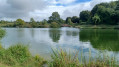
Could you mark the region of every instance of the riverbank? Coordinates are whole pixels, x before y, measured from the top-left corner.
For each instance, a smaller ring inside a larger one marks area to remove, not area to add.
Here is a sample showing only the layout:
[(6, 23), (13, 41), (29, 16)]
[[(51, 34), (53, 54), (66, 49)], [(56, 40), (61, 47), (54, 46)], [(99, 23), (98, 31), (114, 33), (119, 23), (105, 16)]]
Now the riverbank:
[[(88, 62), (84, 56), (83, 57), (83, 52), (79, 55), (81, 55), (79, 58), (78, 53), (77, 51), (74, 55), (72, 55), (69, 53), (65, 52), (65, 50), (53, 50), (52, 48), (52, 53), (51, 55), (52, 61), (46, 61), (41, 57), (38, 55), (34, 56), (33, 57), (29, 51), (28, 46), (25, 46), (21, 44), (17, 44), (13, 46), (12, 46), (7, 49), (4, 49), (1, 45), (0, 50), (0, 67), (43, 67), (45, 65), (48, 67), (118, 67), (117, 62), (115, 58), (116, 57), (110, 57), (104, 53), (102, 54), (104, 54), (102, 58), (100, 54), (98, 54), (94, 59), (91, 55), (91, 51), (89, 49), (89, 57), (87, 58), (89, 58)], [(80, 57), (80, 62), (79, 60)]]
[(75, 23), (71, 25), (67, 24), (55, 24), (57, 23), (51, 24), (41, 25), (40, 26), (38, 22), (37, 26), (34, 27), (29, 24), (31, 23), (27, 23), (23, 26), (14, 26), (14, 24), (12, 23), (7, 23), (5, 24), (0, 24), (0, 27), (7, 28), (55, 28), (66, 27), (70, 27), (84, 29), (119, 29), (119, 25), (80, 25)]
[(119, 25), (79, 25), (75, 26), (75, 28), (86, 29), (119, 29)]

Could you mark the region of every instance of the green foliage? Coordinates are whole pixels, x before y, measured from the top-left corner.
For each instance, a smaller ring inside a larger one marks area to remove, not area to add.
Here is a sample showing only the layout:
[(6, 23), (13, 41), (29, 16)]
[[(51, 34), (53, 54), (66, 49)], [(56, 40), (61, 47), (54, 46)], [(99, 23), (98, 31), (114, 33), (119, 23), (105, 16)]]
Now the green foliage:
[(95, 25), (99, 24), (100, 20), (101, 21), (99, 16), (97, 15), (96, 15), (91, 19), (93, 20)]
[[(115, 25), (119, 22), (118, 21), (117, 17), (118, 18), (117, 10), (115, 10), (115, 8), (118, 3), (115, 2), (117, 1), (113, 2), (107, 3), (102, 3), (98, 4), (95, 6), (94, 7), (91, 11), (91, 18), (92, 18), (97, 14), (100, 18), (101, 21), (100, 24), (106, 24), (111, 25)], [(91, 22), (96, 22), (92, 20)]]
[(85, 11), (80, 12), (80, 15), (79, 16), (81, 21), (83, 22), (87, 22), (90, 18), (90, 11), (87, 10)]
[(24, 46), (20, 44), (16, 44), (18, 45), (12, 46), (6, 50), (11, 54), (8, 54), (14, 57), (15, 60), (16, 58), (16, 61), (21, 63), (25, 61), (30, 58), (31, 55), (30, 54), (29, 50), (27, 46)]
[(61, 50), (63, 49), (59, 50), (54, 50), (52, 49), (53, 54), (51, 56), (53, 60), (50, 64), (49, 62), (49, 67), (79, 67), (79, 61), (77, 57), (78, 55), (76, 53), (76, 55), (72, 57), (72, 55), (67, 53), (68, 52)]
[[(112, 57), (108, 56), (109, 55), (105, 53), (107, 52), (102, 51), (102, 53), (96, 53), (98, 54), (94, 57), (96, 58), (92, 58), (92, 53), (90, 49), (89, 50), (88, 61), (86, 61), (85, 56), (82, 55), (84, 55), (83, 50), (82, 48), (82, 51), (79, 55), (77, 51), (76, 53), (72, 55), (73, 54), (68, 53), (65, 51), (61, 49), (62, 50), (54, 50), (52, 51), (53, 53), (51, 56), (53, 60), (53, 61), (49, 63), (49, 67), (118, 67), (117, 63), (116, 65), (117, 61), (116, 62), (115, 58), (113, 55)], [(79, 60), (78, 56), (80, 55), (80, 59), (82, 60)]]
[(35, 20), (32, 18), (30, 18), (30, 23), (35, 23)]
[(117, 2), (116, 9), (114, 10), (119, 11), (119, 0)]
[(5, 66), (19, 67), (42, 67), (43, 63), (44, 64), (48, 62), (44, 61), (45, 60), (38, 55), (34, 57), (32, 57), (28, 49), (28, 47), (21, 44), (17, 44), (17, 45), (12, 46), (7, 49), (2, 48), (1, 50), (0, 48), (0, 63), (7, 65)]
[(22, 26), (26, 24), (25, 23), (24, 20), (20, 19), (17, 19), (15, 22), (15, 26), (24, 27)]
[(58, 12), (54, 12), (53, 11), (52, 16), (49, 17), (49, 22), (52, 23), (50, 22), (55, 22), (59, 23), (60, 19), (61, 19), (59, 13)]
[(50, 26), (52, 28), (59, 28), (60, 26), (58, 23), (54, 22), (52, 22)]
[(33, 28), (38, 27), (36, 22), (32, 17), (30, 20), (30, 23)]
[(73, 23), (70, 18), (68, 18), (67, 22), (68, 23), (66, 24), (73, 25)]
[(75, 23), (79, 23), (79, 18), (77, 16), (73, 16), (71, 19), (72, 22)]
[(0, 28), (0, 39), (4, 37), (6, 33), (6, 31)]

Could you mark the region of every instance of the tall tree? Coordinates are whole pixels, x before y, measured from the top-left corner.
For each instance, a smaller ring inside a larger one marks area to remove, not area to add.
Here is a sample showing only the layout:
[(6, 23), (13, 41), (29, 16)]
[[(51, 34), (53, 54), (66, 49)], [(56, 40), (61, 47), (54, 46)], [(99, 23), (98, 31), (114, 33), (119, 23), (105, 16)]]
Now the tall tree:
[(68, 20), (72, 18), (71, 17), (67, 17), (65, 22), (68, 24), (69, 23)]
[(37, 27), (37, 24), (33, 18), (30, 18), (30, 22), (32, 27)]
[(34, 18), (30, 18), (30, 22), (33, 23), (35, 22)]
[(54, 12), (53, 11), (52, 16), (49, 17), (49, 21), (50, 23), (53, 22), (59, 22), (60, 18), (61, 20), (59, 13), (58, 12)]
[(79, 14), (80, 17), (80, 20), (83, 22), (87, 22), (90, 17), (90, 11), (87, 10), (85, 11), (80, 12), (80, 16)]
[(47, 24), (47, 20), (45, 19), (42, 21), (44, 26), (45, 25)]
[(116, 11), (119, 10), (119, 0), (117, 1), (116, 10), (115, 8)]
[(17, 26), (21, 27), (25, 24), (24, 20), (20, 19), (17, 19), (15, 22), (15, 26)]
[(73, 23), (70, 18), (67, 20), (67, 23), (70, 25), (74, 24)]
[(79, 23), (79, 18), (77, 16), (73, 16), (71, 19), (72, 22), (75, 23)]

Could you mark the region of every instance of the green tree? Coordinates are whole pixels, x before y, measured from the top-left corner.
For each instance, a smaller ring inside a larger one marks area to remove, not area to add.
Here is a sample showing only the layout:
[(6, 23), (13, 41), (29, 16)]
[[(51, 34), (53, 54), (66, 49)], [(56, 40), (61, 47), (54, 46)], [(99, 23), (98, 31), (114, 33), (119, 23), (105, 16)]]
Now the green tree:
[(73, 25), (73, 23), (70, 18), (67, 20), (67, 22), (69, 25)]
[(5, 36), (6, 32), (6, 31), (0, 28), (0, 40)]
[(52, 23), (50, 22), (55, 22), (59, 23), (60, 18), (61, 20), (59, 13), (58, 12), (54, 12), (53, 11), (52, 16), (49, 17), (49, 22)]
[(71, 19), (72, 22), (75, 23), (79, 23), (79, 18), (77, 16), (73, 16)]
[(67, 17), (65, 22), (67, 23), (65, 24), (68, 24), (68, 20), (72, 18), (71, 17)]
[(36, 23), (35, 22), (34, 18), (30, 18), (30, 22), (32, 23)]
[(43, 25), (47, 25), (48, 24), (46, 19), (45, 19), (42, 21)]
[(32, 27), (37, 27), (38, 26), (36, 22), (33, 18), (30, 18), (30, 23)]
[(99, 16), (97, 15), (95, 15), (92, 19), (95, 25), (99, 24), (100, 20), (101, 21)]
[(15, 25), (20, 27), (24, 27), (22, 26), (25, 25), (25, 24), (24, 20), (20, 19), (18, 19), (15, 21)]
[(90, 11), (87, 10), (85, 11), (80, 12), (80, 14), (79, 17), (80, 15), (80, 20), (83, 22), (87, 22), (89, 20), (90, 16)]
[(119, 10), (119, 0), (117, 1), (116, 10), (115, 8), (116, 11)]
[[(115, 10), (110, 7), (106, 7), (108, 6), (104, 5), (105, 3), (101, 4), (99, 4), (94, 7), (91, 12), (91, 18), (94, 17), (95, 13), (96, 14), (100, 17), (101, 21), (100, 24), (112, 24), (110, 25), (114, 24), (114, 22), (112, 18), (113, 17), (111, 17), (114, 12), (114, 11)], [(106, 4), (107, 4), (107, 3), (106, 2)]]

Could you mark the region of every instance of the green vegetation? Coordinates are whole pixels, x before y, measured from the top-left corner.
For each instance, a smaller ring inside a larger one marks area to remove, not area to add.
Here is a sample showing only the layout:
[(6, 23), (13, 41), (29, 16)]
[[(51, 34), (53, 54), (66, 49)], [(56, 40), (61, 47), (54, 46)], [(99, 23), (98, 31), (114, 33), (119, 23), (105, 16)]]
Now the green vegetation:
[(13, 67), (35, 67), (33, 66), (38, 67), (43, 67), (41, 66), (47, 62), (42, 59), (44, 58), (41, 58), (41, 57), (37, 55), (34, 57), (33, 57), (29, 51), (28, 47), (26, 46), (21, 45), (23, 44), (18, 44), (13, 46), (12, 46), (7, 49), (4, 49), (2, 46), (0, 49), (0, 62), (1, 64), (0, 63), (0, 67), (2, 63), (2, 65), (5, 65), (5, 67), (9, 66), (8, 67), (10, 66)]
[(93, 58), (91, 55), (91, 51), (89, 49), (89, 54), (88, 59), (89, 57), (88, 61), (86, 61), (86, 57), (84, 56), (83, 55), (83, 50), (82, 53), (80, 55), (81, 55), (80, 58), (82, 60), (79, 60), (79, 58), (78, 54), (79, 56), (78, 52), (77, 52), (73, 55), (69, 53), (69, 55), (65, 50), (64, 52), (61, 48), (61, 50), (53, 50), (53, 54), (51, 56), (53, 60), (53, 61), (49, 63), (49, 67), (118, 67), (117, 62), (117, 60), (116, 62), (114, 55), (113, 57), (109, 57), (108, 54), (107, 56), (105, 52), (101, 53), (104, 55), (102, 56), (101, 57), (100, 53), (96, 53), (98, 54)]
[[(119, 25), (119, 1), (113, 1), (109, 3), (101, 3), (94, 6), (94, 7), (91, 11), (85, 10), (80, 12), (79, 17), (75, 16), (71, 17), (67, 17), (66, 20), (64, 20), (61, 18), (59, 13), (57, 12), (53, 12), (51, 16), (50, 16), (48, 20), (45, 19), (41, 21), (35, 21), (32, 17), (29, 22), (25, 22), (25, 21), (21, 19), (17, 19), (16, 21), (9, 21), (1, 20), (0, 22), (0, 26), (5, 27), (20, 27), (35, 28), (46, 28), (51, 27), (55, 28), (62, 27), (75, 27), (83, 25), (95, 25), (93, 26), (97, 25), (95, 26), (100, 25)], [(119, 29), (119, 26), (114, 27), (118, 29)]]
[(17, 19), (15, 22), (14, 26), (17, 27), (23, 27), (25, 24), (24, 20), (21, 19)]
[[(50, 61), (48, 62), (43, 60), (43, 58), (42, 58), (38, 55), (37, 55), (34, 57), (31, 55), (29, 51), (27, 46), (23, 46), (22, 44), (18, 44), (13, 46), (12, 46), (7, 49), (2, 48), (4, 47), (0, 48), (0, 66), (5, 67), (41, 67), (45, 64), (49, 66), (47, 67), (118, 67), (117, 64), (118, 63), (113, 55), (113, 57), (111, 57), (107, 55), (105, 55), (107, 54), (103, 52), (102, 51), (103, 55), (99, 53), (97, 53), (97, 56), (93, 57), (91, 56), (91, 52), (89, 49), (89, 54), (88, 58), (89, 58), (87, 61), (85, 56), (83, 56), (83, 50), (79, 55), (77, 51), (74, 55), (66, 52), (66, 51), (61, 50), (63, 49), (59, 50), (53, 50), (53, 52), (51, 56), (52, 57), (52, 61)], [(80, 57), (78, 56), (81, 55)]]
[(52, 28), (57, 28), (61, 26), (57, 23), (55, 22), (52, 22), (50, 26)]
[(0, 28), (0, 39), (4, 37), (6, 32), (4, 32), (6, 31)]

